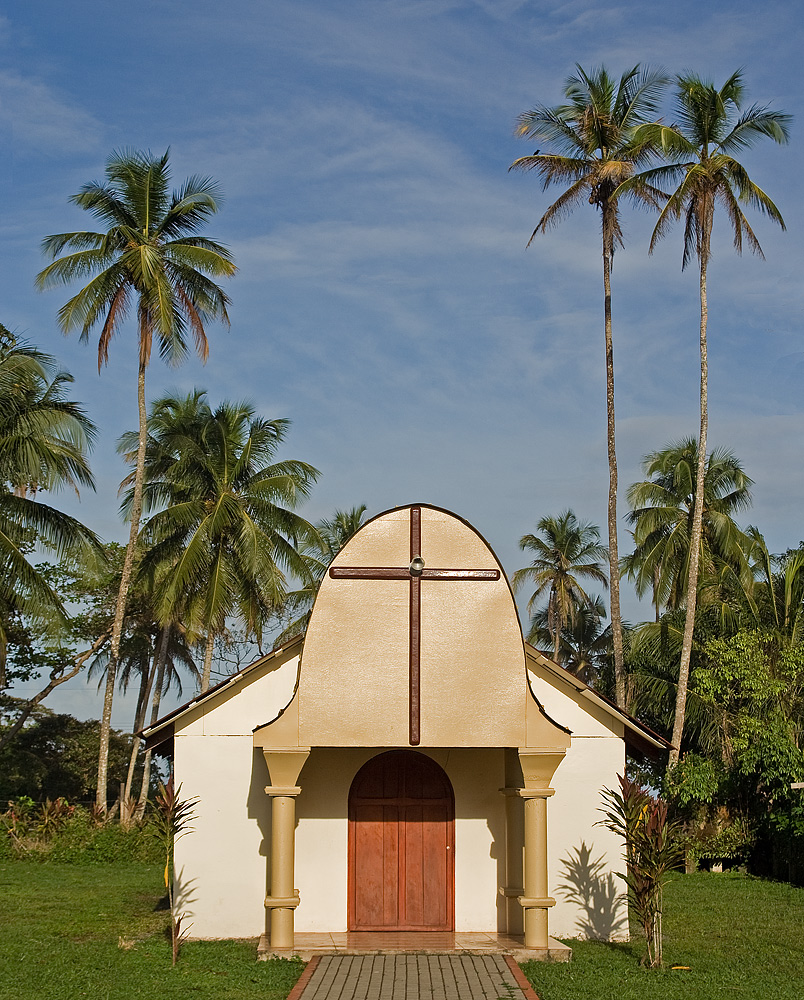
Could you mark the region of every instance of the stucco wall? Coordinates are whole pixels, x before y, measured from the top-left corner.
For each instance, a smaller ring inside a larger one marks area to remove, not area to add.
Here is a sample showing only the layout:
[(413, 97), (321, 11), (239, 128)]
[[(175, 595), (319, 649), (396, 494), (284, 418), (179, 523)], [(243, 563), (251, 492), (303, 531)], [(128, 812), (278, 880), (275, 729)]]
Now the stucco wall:
[[(193, 831), (176, 845), (177, 870), (183, 886), (180, 908), (188, 913), (193, 937), (255, 937), (265, 929), (264, 897), (267, 889), (267, 857), (270, 853), (270, 806), (263, 789), (270, 779), (261, 753), (253, 749), (250, 737), (176, 736), (174, 765), (185, 797), (199, 796)], [(623, 936), (624, 909), (612, 899), (621, 888), (610, 883), (608, 873), (620, 868), (620, 845), (613, 835), (597, 826), (600, 786), (613, 786), (623, 765), (623, 743), (617, 738), (577, 737), (552, 781), (557, 794), (548, 803), (550, 890), (558, 901), (549, 918), (553, 936)], [(356, 772), (378, 749), (313, 749), (298, 779), (303, 791), (297, 800), (296, 883), (302, 901), (295, 914), (298, 931), (341, 931), (347, 928), (348, 791)], [(424, 751), (444, 768), (453, 786), (456, 810), (455, 881), (456, 931), (504, 930), (503, 904), (497, 890), (504, 882), (504, 801), (498, 790), (504, 785), (503, 750), (461, 749)], [(607, 869), (596, 881), (592, 865), (602, 859)], [(560, 887), (572, 885), (568, 861), (574, 870), (578, 894)]]
[(252, 937), (262, 933), (265, 920), (266, 869), (264, 833), (268, 828), (268, 799), (263, 790), (269, 779), (262, 754), (254, 751), (251, 736), (179, 736), (174, 741), (174, 768), (183, 798), (198, 797), (192, 831), (178, 840), (175, 849), (176, 870), (179, 882), (177, 901), (179, 910), (188, 914), (189, 932), (192, 937)]
[[(264, 787), (270, 782), (261, 753), (252, 749), (251, 737), (177, 736), (175, 742), (175, 769), (184, 797), (199, 797), (193, 831), (176, 844), (177, 871), (183, 887), (180, 908), (188, 914), (193, 937), (247, 937), (261, 934), (265, 926), (264, 898), (267, 885), (267, 857), (270, 853), (270, 810)], [(358, 769), (379, 749), (313, 749), (299, 777), (302, 794), (297, 798), (296, 883), (302, 901), (296, 912), (296, 929), (302, 931), (341, 931), (347, 928), (348, 791)], [(456, 930), (494, 930), (500, 924), (498, 886), (503, 878), (504, 808), (498, 789), (503, 786), (503, 751), (483, 749), (434, 750), (429, 754), (444, 768), (454, 788), (456, 812)]]
[(550, 915), (550, 932), (552, 936), (627, 940), (626, 906), (619, 896), (626, 890), (623, 882), (613, 874), (622, 869), (622, 841), (609, 831), (596, 825), (602, 817), (600, 792), (603, 787), (617, 788), (617, 777), (624, 769), (624, 745), (620, 738), (573, 736), (572, 745), (551, 781), (556, 795), (548, 801), (548, 850), (550, 891), (557, 901)]

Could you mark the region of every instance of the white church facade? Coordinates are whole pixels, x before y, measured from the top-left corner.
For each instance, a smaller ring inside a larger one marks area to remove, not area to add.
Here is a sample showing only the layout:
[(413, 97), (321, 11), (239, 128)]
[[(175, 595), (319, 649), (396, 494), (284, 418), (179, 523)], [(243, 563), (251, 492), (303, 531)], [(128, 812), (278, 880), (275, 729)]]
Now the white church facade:
[(177, 897), (195, 938), (261, 937), (266, 954), (302, 953), (315, 934), (357, 942), (361, 934), (496, 935), (535, 957), (559, 949), (553, 937), (625, 938), (627, 925), (621, 882), (622, 842), (600, 824), (601, 789), (614, 787), (624, 770), (626, 746), (647, 754), (665, 751), (668, 744), (523, 641), (513, 597), (501, 566), (485, 540), (460, 517), (421, 503), (388, 511), (367, 522), (336, 556), (318, 594), (306, 635), (278, 648), (144, 731), (148, 745), (172, 754), (174, 775), (183, 798), (197, 798), (192, 831), (176, 843)]

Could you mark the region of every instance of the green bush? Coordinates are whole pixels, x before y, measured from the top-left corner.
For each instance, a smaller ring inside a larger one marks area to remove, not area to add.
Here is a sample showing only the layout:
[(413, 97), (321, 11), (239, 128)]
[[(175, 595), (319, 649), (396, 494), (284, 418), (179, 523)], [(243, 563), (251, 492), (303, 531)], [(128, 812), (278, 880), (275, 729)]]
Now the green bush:
[(90, 811), (80, 806), (69, 807), (60, 822), (54, 825), (51, 812), (44, 807), (37, 813), (26, 800), (20, 803), (9, 803), (9, 808), (0, 817), (0, 858), (45, 862), (50, 861), (77, 864), (107, 864), (125, 861), (161, 864), (161, 843), (154, 834), (152, 823), (148, 820), (141, 826), (127, 829), (116, 823), (108, 822), (100, 826), (95, 822)]

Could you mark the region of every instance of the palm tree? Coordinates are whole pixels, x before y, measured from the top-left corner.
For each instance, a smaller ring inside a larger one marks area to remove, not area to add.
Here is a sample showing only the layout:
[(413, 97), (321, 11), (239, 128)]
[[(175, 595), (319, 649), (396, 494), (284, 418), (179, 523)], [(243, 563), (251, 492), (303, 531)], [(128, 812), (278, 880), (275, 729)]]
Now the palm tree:
[(752, 526), (747, 529), (746, 534), (750, 540), (752, 564), (757, 581), (752, 593), (746, 595), (749, 624), (778, 634), (780, 645), (796, 646), (804, 642), (804, 545), (780, 555), (771, 555), (764, 538), (756, 528)]
[[(698, 454), (706, 454), (708, 426), (707, 279), (715, 205), (721, 203), (732, 227), (735, 250), (740, 254), (744, 239), (752, 251), (762, 257), (762, 249), (740, 206), (749, 204), (785, 229), (780, 211), (766, 193), (751, 180), (744, 166), (733, 156), (766, 136), (782, 144), (788, 141), (789, 116), (755, 104), (741, 112), (745, 94), (741, 71), (735, 72), (719, 90), (709, 81), (692, 74), (677, 77), (676, 105), (677, 123), (671, 126), (648, 124), (638, 130), (638, 137), (659, 146), (670, 163), (645, 172), (642, 177), (625, 182), (622, 189), (639, 192), (645, 184), (678, 183), (661, 212), (651, 239), (650, 251), (683, 214), (685, 221), (682, 270), (695, 255), (699, 264), (700, 326), (700, 422)], [(697, 596), (698, 566), (703, 519), (705, 468), (699, 463), (695, 510), (692, 517), (689, 573), (687, 583), (685, 631), (680, 660), (678, 692), (669, 764), (671, 768), (678, 762), (683, 729)]]
[(591, 579), (606, 586), (608, 582), (600, 561), (607, 557), (607, 549), (599, 543), (600, 530), (589, 522), (578, 521), (573, 511), (568, 509), (557, 517), (545, 516), (536, 525), (541, 535), (527, 534), (520, 539), (520, 548), (536, 553), (530, 565), (516, 571), (512, 580), (515, 591), (526, 582), (533, 582), (536, 588), (528, 602), (528, 611), (532, 612), (535, 602), (544, 592), (548, 592), (547, 623), (550, 637), (553, 643), (553, 659), (559, 663), (561, 634), (565, 624), (575, 620), (578, 608), (583, 604), (590, 605), (592, 600), (579, 582), (579, 578)]
[[(546, 190), (552, 183), (567, 183), (568, 187), (539, 220), (528, 246), (537, 234), (555, 226), (585, 199), (600, 211), (603, 249), (604, 327), (607, 388), (607, 445), (610, 481), (608, 498), (609, 574), (611, 589), (611, 618), (614, 653), (617, 703), (624, 706), (625, 678), (619, 584), (619, 562), (617, 528), (617, 499), (618, 477), (615, 438), (614, 371), (611, 301), (611, 272), (615, 248), (623, 245), (617, 192), (622, 183), (648, 164), (655, 153), (652, 141), (635, 139), (636, 129), (657, 112), (657, 100), (667, 81), (662, 73), (636, 66), (615, 82), (603, 66), (588, 73), (577, 64), (577, 74), (568, 78), (564, 90), (569, 103), (552, 108), (541, 105), (519, 116), (516, 134), (537, 141), (548, 141), (557, 153), (536, 153), (517, 159), (509, 169), (537, 171)], [(656, 206), (661, 194), (645, 183), (630, 193), (638, 200)]]
[(362, 526), (367, 508), (365, 504), (345, 510), (336, 510), (332, 517), (319, 520), (315, 525), (317, 536), (302, 549), (302, 555), (307, 563), (309, 576), (301, 588), (288, 594), (285, 603), (285, 610), (295, 617), (276, 639), (278, 645), (306, 631), (314, 602), (322, 581), (331, 562), (346, 543)]
[(99, 564), (104, 560), (97, 535), (76, 520), (37, 499), (39, 493), (69, 487), (77, 491), (79, 486), (95, 488), (86, 454), (95, 436), (95, 427), (79, 404), (65, 398), (66, 389), (74, 379), (58, 368), (53, 358), (18, 340), (4, 328), (0, 326), (0, 691), (6, 686), (6, 624), (12, 614), (25, 614), (42, 625), (60, 626), (67, 616), (61, 600), (42, 574), (30, 564), (25, 554), (35, 545), (62, 556)]
[[(574, 617), (565, 623), (561, 631), (558, 663), (586, 683), (591, 684), (598, 675), (600, 668), (611, 654), (611, 626), (604, 624), (607, 612), (602, 598), (596, 596), (591, 598), (589, 603), (582, 603), (576, 607)], [(545, 607), (537, 610), (531, 619), (531, 628), (526, 640), (537, 647), (552, 640), (549, 629), (549, 608)]]
[(198, 233), (218, 208), (217, 186), (207, 177), (191, 176), (178, 191), (170, 192), (169, 151), (159, 158), (148, 152), (125, 150), (113, 153), (106, 164), (106, 182), (90, 182), (69, 200), (98, 217), (107, 228), (100, 232), (81, 231), (48, 236), (43, 242), (43, 251), (55, 260), (36, 277), (37, 286), (43, 289), (93, 275), (90, 281), (59, 310), (59, 322), (65, 334), (77, 329), (85, 342), (94, 326), (102, 326), (98, 343), (98, 368), (108, 362), (109, 343), (123, 323), (132, 304), (136, 305), (139, 351), (138, 378), (139, 437), (133, 499), (130, 508), (130, 530), (113, 629), (101, 728), (97, 796), (98, 808), (106, 809), (106, 782), (112, 701), (126, 604), (141, 513), (147, 424), (144, 380), (155, 338), (162, 358), (176, 365), (188, 354), (187, 337), (191, 334), (198, 354), (205, 361), (209, 351), (204, 323), (219, 318), (228, 324), (228, 297), (212, 278), (231, 277), (236, 269), (228, 249)]
[[(152, 516), (143, 530), (143, 540), (150, 546), (143, 567), (170, 567), (156, 589), (158, 608), (166, 622), (177, 606), (187, 607), (190, 619), (206, 631), (206, 646), (201, 691), (209, 687), (214, 639), (224, 629), (226, 617), (236, 613), (259, 644), (264, 621), (281, 607), (286, 595), (285, 569), (304, 579), (308, 568), (297, 547), (316, 538), (315, 529), (293, 510), (309, 493), (319, 473), (310, 465), (294, 460), (273, 461), (290, 422), (257, 417), (251, 404), (224, 402), (213, 411), (198, 390), (182, 400), (162, 399), (155, 404), (156, 443), (146, 461), (145, 510), (163, 507)], [(131, 490), (125, 505), (134, 501)]]
[[(642, 465), (646, 479), (629, 487), (627, 497), (632, 509), (627, 518), (633, 529), (635, 550), (623, 560), (623, 570), (634, 582), (639, 597), (651, 590), (658, 618), (661, 608), (678, 609), (685, 605), (691, 557), (691, 543), (698, 477), (698, 443), (692, 437), (645, 456)], [(725, 574), (736, 579), (742, 587), (751, 590), (751, 571), (748, 560), (750, 541), (734, 521), (734, 515), (750, 506), (752, 482), (733, 453), (718, 447), (711, 452), (705, 465), (703, 479), (702, 528), (697, 556), (699, 591), (704, 581), (722, 582)], [(714, 597), (714, 588), (710, 588), (709, 600)]]

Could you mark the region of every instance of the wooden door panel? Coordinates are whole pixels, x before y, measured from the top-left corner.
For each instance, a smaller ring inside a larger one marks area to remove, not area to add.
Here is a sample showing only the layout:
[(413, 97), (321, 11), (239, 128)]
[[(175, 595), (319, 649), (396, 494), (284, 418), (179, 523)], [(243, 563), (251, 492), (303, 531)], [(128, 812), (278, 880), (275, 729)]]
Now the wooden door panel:
[(454, 890), (454, 802), (448, 778), (436, 763), (424, 755), (411, 751), (392, 751), (372, 759), (357, 775), (350, 791), (349, 812), (349, 925), (351, 930), (452, 930), (454, 926), (453, 908)]
[(354, 884), (354, 911), (361, 929), (378, 926), (395, 925), (399, 920), (397, 880), (394, 873), (398, 865), (399, 846), (398, 841), (398, 808), (394, 806), (370, 805), (358, 805), (355, 811), (354, 836), (354, 853), (362, 875)]

